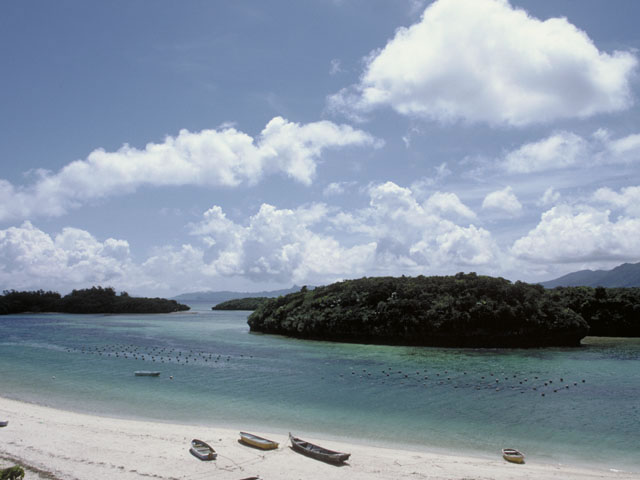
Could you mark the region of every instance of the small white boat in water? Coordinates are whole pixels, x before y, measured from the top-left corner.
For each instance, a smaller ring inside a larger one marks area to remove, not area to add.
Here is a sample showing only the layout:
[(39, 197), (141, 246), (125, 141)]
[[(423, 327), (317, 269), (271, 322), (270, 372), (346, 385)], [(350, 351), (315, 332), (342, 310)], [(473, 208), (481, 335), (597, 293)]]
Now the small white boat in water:
[(161, 372), (157, 371), (135, 371), (134, 374), (136, 376), (148, 376), (155, 377), (159, 376)]

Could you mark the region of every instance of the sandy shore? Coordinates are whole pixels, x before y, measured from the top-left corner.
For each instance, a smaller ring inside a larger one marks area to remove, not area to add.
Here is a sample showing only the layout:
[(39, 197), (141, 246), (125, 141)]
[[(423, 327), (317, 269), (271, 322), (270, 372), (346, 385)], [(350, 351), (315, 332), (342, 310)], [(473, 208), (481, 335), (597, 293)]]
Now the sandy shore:
[[(279, 450), (264, 452), (238, 444), (238, 431), (234, 430), (108, 418), (76, 413), (0, 398), (0, 418), (9, 420), (9, 426), (0, 429), (0, 466), (4, 467), (18, 463), (27, 468), (27, 480), (40, 478), (92, 480), (97, 479), (203, 479), (238, 480), (251, 476), (267, 479), (350, 479), (431, 479), (483, 479), (564, 479), (640, 479), (640, 474), (580, 468), (571, 466), (538, 464), (515, 465), (503, 461), (497, 453), (496, 459), (489, 459), (382, 448), (323, 440), (317, 442), (329, 448), (353, 454), (345, 466), (337, 467), (302, 456), (291, 450), (285, 436), (263, 432), (253, 432), (281, 442)], [(202, 462), (190, 455), (188, 449), (191, 438), (199, 438), (211, 444), (219, 454), (217, 461)]]

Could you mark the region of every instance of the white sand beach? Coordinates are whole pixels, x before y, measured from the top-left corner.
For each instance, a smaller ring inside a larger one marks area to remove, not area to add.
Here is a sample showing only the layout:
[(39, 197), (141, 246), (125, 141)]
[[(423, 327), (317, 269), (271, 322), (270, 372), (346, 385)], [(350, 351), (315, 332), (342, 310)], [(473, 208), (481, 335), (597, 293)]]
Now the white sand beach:
[[(493, 459), (386, 448), (323, 440), (317, 442), (328, 448), (352, 453), (351, 458), (344, 466), (337, 467), (308, 458), (292, 451), (286, 436), (264, 432), (253, 432), (281, 442), (277, 450), (264, 452), (238, 444), (238, 430), (100, 417), (66, 411), (0, 398), (0, 418), (10, 420), (7, 427), (0, 429), (0, 468), (19, 463), (27, 470), (26, 479), (44, 478), (65, 480), (126, 479), (154, 478), (159, 479), (204, 479), (237, 480), (256, 475), (263, 479), (350, 479), (389, 479), (469, 480), (546, 479), (608, 479), (627, 480), (640, 478), (638, 473), (591, 469), (564, 465), (537, 464), (531, 461), (524, 465), (506, 463), (497, 452)], [(211, 444), (218, 452), (218, 460), (203, 462), (193, 457), (188, 451), (191, 438), (199, 438)], [(312, 436), (304, 435), (305, 439), (315, 441)]]

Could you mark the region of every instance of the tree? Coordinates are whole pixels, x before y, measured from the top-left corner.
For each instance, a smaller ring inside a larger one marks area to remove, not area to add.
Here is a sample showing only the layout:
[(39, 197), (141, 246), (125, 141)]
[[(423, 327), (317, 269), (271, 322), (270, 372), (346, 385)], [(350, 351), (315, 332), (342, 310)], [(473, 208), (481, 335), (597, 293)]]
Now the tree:
[(25, 473), (22, 467), (18, 466), (15, 466), (1, 470), (0, 471), (0, 480), (19, 480), (24, 479)]

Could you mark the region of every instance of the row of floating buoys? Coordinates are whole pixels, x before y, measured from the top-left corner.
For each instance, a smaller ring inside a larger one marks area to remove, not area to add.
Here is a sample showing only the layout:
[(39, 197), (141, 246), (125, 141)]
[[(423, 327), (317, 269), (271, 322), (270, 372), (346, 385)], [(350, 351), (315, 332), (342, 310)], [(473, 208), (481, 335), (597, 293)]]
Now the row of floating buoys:
[[(418, 386), (441, 385), (448, 385), (454, 388), (473, 388), (477, 390), (492, 389), (496, 391), (509, 390), (520, 390), (520, 392), (543, 390), (554, 385), (553, 393), (564, 391), (577, 386), (581, 383), (586, 383), (585, 379), (579, 381), (565, 381), (564, 377), (559, 377), (559, 381), (555, 384), (553, 379), (543, 380), (540, 375), (530, 375), (525, 377), (521, 374), (505, 373), (500, 374), (492, 372), (479, 376), (479, 382), (472, 382), (473, 378), (478, 379), (478, 375), (470, 375), (467, 371), (457, 372), (451, 372), (447, 370), (437, 371), (419, 370), (404, 371), (391, 368), (383, 368), (382, 370), (376, 369), (351, 369), (349, 377), (370, 380), (376, 380), (381, 379), (382, 384), (393, 381), (399, 381), (401, 385), (415, 381), (414, 385)], [(464, 378), (466, 382), (462, 384), (458, 381)], [(345, 374), (341, 373), (339, 378), (345, 378)]]
[[(347, 377), (371, 380), (382, 379), (382, 383), (398, 381), (403, 385), (410, 382), (426, 387), (430, 385), (451, 386), (456, 389), (461, 388), (474, 388), (478, 390), (486, 390), (490, 389), (498, 391), (520, 389), (521, 394), (528, 390), (541, 391), (541, 397), (550, 392), (557, 393), (577, 386), (581, 383), (587, 383), (584, 379), (580, 381), (568, 382), (562, 376), (555, 384), (553, 379), (543, 380), (541, 376), (535, 375), (524, 376), (520, 374), (491, 372), (480, 375), (478, 381), (478, 374), (473, 375), (466, 371), (456, 372), (445, 370), (402, 370), (388, 367), (373, 369), (360, 368), (356, 370), (352, 369)], [(128, 359), (163, 363), (168, 362), (173, 362), (185, 364), (201, 362), (207, 363), (230, 362), (233, 356), (194, 350), (181, 350), (170, 347), (146, 347), (130, 344), (126, 345), (108, 345), (88, 347), (83, 346), (74, 350), (87, 354), (96, 354)], [(345, 378), (345, 373), (340, 373), (338, 377)], [(68, 347), (67, 352), (74, 351)], [(252, 354), (246, 356), (253, 359)], [(460, 379), (464, 379), (464, 383), (460, 383)], [(245, 357), (243, 353), (239, 357)]]
[[(66, 352), (79, 352), (83, 354), (92, 354), (94, 355), (163, 363), (168, 362), (173, 362), (185, 364), (194, 363), (199, 361), (206, 363), (230, 362), (233, 356), (229, 355), (216, 354), (209, 352), (190, 350), (186, 351), (165, 347), (146, 347), (136, 346), (132, 344), (124, 345), (109, 345), (82, 347), (74, 349), (67, 347)], [(248, 358), (253, 358), (253, 355), (247, 355)], [(243, 353), (239, 357), (246, 357)]]

